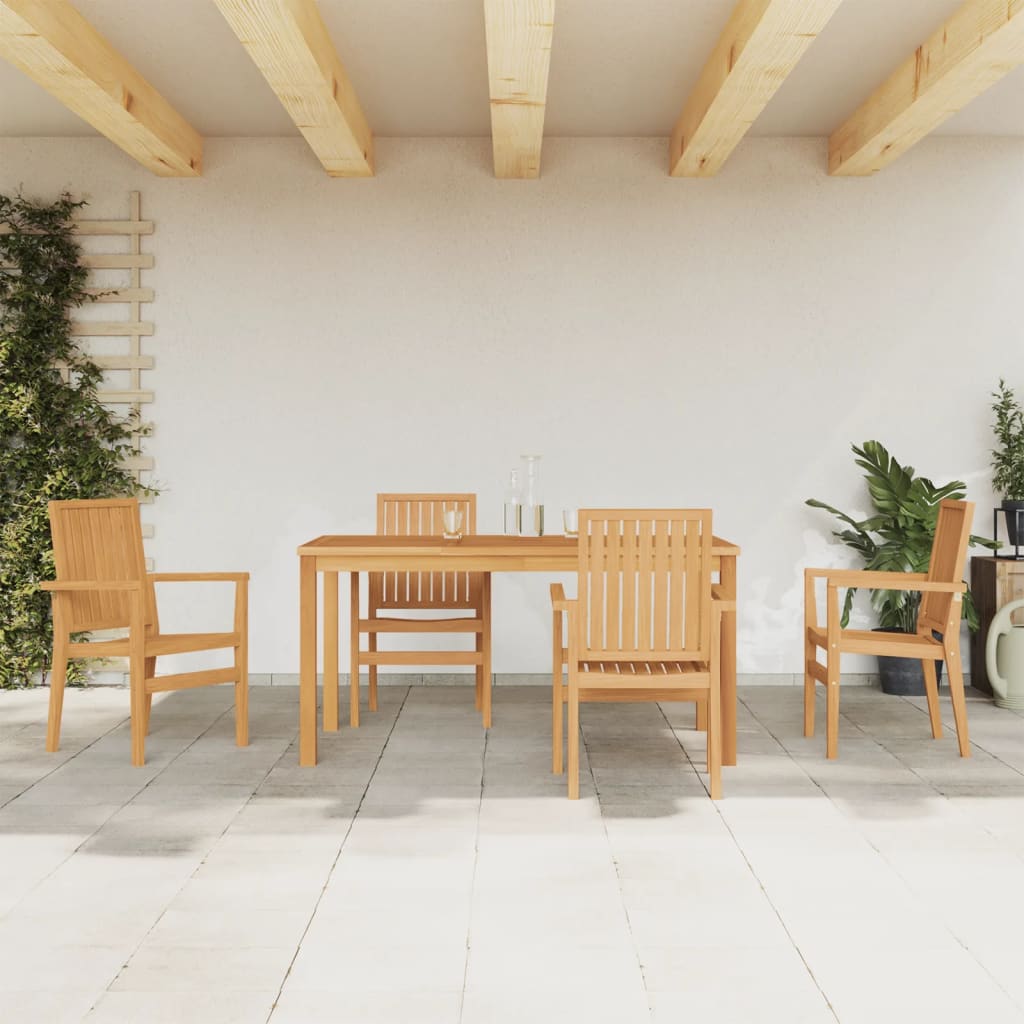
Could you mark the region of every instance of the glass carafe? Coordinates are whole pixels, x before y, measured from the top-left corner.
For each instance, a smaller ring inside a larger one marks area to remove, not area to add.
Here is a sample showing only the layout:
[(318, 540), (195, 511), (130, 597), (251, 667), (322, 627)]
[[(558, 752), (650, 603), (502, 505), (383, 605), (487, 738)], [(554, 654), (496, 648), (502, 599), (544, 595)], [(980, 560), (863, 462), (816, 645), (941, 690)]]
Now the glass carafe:
[(510, 473), (509, 480), (505, 495), (503, 509), (503, 533), (508, 536), (519, 536), (521, 532), (521, 499), (518, 470), (513, 469)]
[(544, 532), (544, 507), (540, 491), (539, 470), (540, 455), (521, 455), (522, 468), (521, 475), (521, 536), (542, 536)]

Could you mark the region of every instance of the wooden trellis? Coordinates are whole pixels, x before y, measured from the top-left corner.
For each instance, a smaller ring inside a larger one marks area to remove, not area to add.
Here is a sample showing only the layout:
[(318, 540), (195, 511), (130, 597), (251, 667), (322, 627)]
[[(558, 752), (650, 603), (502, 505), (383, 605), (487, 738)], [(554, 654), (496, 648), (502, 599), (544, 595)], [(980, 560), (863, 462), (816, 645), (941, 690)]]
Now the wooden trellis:
[[(154, 335), (154, 323), (142, 319), (142, 306), (154, 300), (154, 289), (143, 286), (142, 272), (154, 266), (154, 255), (142, 252), (141, 236), (154, 234), (154, 223), (141, 218), (141, 194), (131, 191), (129, 198), (129, 217), (125, 220), (76, 219), (76, 231), (79, 236), (92, 238), (127, 239), (127, 252), (101, 252), (87, 242), (82, 264), (93, 273), (88, 292), (96, 297), (96, 303), (128, 312), (124, 318), (83, 318), (73, 322), (73, 335), (87, 347), (90, 357), (105, 373), (105, 380), (97, 396), (106, 404), (127, 409), (143, 423), (143, 407), (153, 402), (154, 394), (144, 377), (154, 366), (154, 356), (143, 352), (143, 339)], [(141, 453), (142, 438), (137, 432), (132, 438), (135, 454), (123, 463), (141, 483), (142, 474), (154, 470), (154, 459)], [(151, 536), (151, 527), (144, 526), (144, 535)], [(123, 241), (119, 247), (115, 242), (110, 248), (124, 248)], [(112, 279), (101, 281), (95, 279), (101, 276)]]

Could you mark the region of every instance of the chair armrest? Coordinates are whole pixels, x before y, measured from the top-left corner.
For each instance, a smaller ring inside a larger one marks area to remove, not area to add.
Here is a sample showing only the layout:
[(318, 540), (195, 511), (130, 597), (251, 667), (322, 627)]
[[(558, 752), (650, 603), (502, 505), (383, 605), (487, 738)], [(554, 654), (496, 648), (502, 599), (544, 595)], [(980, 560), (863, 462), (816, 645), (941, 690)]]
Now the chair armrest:
[(147, 575), (147, 579), (153, 583), (166, 582), (247, 582), (250, 578), (247, 572), (234, 572), (186, 573), (152, 573)]
[(560, 583), (553, 583), (550, 588), (552, 605), (553, 611), (560, 612), (568, 612), (570, 603), (566, 598), (563, 585)]
[(945, 582), (929, 581), (925, 573), (907, 573), (860, 570), (845, 570), (809, 569), (804, 571), (807, 579), (825, 578), (829, 586), (846, 588), (853, 587), (869, 587), (873, 589), (903, 590), (907, 591), (930, 592), (963, 593), (966, 589), (965, 582)]
[(142, 581), (138, 580), (122, 580), (120, 581), (45, 581), (40, 584), (40, 589), (50, 592), (129, 591), (141, 591)]
[(736, 611), (736, 603), (735, 599), (726, 597), (725, 587), (721, 584), (712, 583), (712, 598), (715, 608), (719, 613), (723, 612)]

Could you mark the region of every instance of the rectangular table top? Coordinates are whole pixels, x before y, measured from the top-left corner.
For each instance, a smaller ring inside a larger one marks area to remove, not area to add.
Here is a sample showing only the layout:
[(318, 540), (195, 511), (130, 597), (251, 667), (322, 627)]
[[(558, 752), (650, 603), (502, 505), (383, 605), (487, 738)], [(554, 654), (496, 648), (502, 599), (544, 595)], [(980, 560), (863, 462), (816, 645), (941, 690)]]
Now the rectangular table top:
[[(300, 545), (298, 554), (326, 557), (353, 555), (378, 555), (414, 558), (426, 554), (462, 559), (490, 555), (519, 558), (562, 556), (578, 557), (579, 538), (557, 535), (549, 537), (506, 537), (500, 534), (475, 534), (456, 541), (447, 541), (439, 537), (385, 537), (378, 534), (329, 534)], [(712, 541), (712, 551), (717, 555), (739, 555), (739, 547), (717, 536)]]
[[(463, 568), (481, 571), (575, 571), (578, 563), (578, 538), (562, 536), (527, 537), (478, 534), (455, 540), (432, 537), (381, 535), (324, 535), (301, 545), (297, 551), (299, 556), (312, 556), (320, 560), (336, 562), (336, 568), (377, 568), (386, 564), (413, 569)], [(716, 557), (737, 557), (740, 553), (740, 547), (714, 536), (712, 551)]]

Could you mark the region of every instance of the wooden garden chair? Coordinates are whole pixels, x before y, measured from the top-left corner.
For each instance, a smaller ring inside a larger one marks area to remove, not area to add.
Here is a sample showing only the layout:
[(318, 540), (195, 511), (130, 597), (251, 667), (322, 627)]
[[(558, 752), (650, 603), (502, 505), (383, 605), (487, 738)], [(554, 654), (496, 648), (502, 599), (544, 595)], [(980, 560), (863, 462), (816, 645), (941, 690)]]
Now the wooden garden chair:
[[(490, 573), (455, 572), (389, 572), (368, 574), (368, 617), (361, 619), (357, 600), (351, 607), (351, 640), (359, 666), (369, 666), (369, 710), (377, 711), (378, 665), (475, 665), (475, 708), (482, 713), (484, 728), (491, 726), (491, 648)], [(377, 495), (377, 531), (378, 535), (441, 536), (443, 532), (442, 509), (455, 507), (463, 512), (463, 533), (471, 535), (476, 533), (476, 496), (472, 494), (386, 494)], [(476, 640), (474, 651), (380, 651), (377, 637), (388, 633), (411, 634), (472, 634)], [(359, 722), (359, 674), (351, 673), (350, 725), (357, 728)], [(395, 613), (421, 611), (470, 612), (470, 617), (408, 618)], [(367, 634), (368, 651), (361, 650), (361, 634)]]
[[(41, 588), (52, 593), (54, 642), (47, 741), (47, 751), (58, 750), (68, 659), (126, 657), (129, 661), (132, 765), (143, 766), (153, 693), (224, 683), (235, 684), (237, 746), (248, 746), (247, 601), (248, 573), (146, 573), (139, 510), (137, 499), (50, 501), (49, 510), (57, 581), (41, 583)], [(154, 584), (181, 581), (230, 581), (235, 583), (234, 630), (226, 633), (160, 634)], [(159, 676), (155, 675), (158, 656), (221, 649), (234, 650), (233, 667)], [(94, 641), (72, 639), (75, 634), (127, 628), (125, 638)]]
[[(919, 659), (922, 664), (933, 738), (942, 737), (935, 660), (945, 659), (961, 757), (970, 757), (970, 749), (960, 650), (960, 627), (965, 586), (963, 576), (974, 510), (973, 502), (945, 500), (940, 503), (928, 573), (907, 573), (809, 568), (805, 570), (805, 641), (804, 736), (814, 736), (816, 681), (826, 688), (826, 757), (833, 760), (838, 755), (840, 660), (843, 653), (869, 654)], [(922, 592), (916, 634), (889, 633), (841, 628), (839, 591), (852, 587)], [(826, 626), (817, 625), (816, 580), (826, 580)], [(818, 648), (825, 651), (825, 666), (817, 660)]]
[[(560, 584), (551, 587), (555, 632), (553, 643), (553, 767), (557, 774), (562, 771), (562, 704), (568, 703), (568, 793), (571, 800), (579, 798), (579, 702), (695, 701), (705, 710), (708, 725), (707, 762), (712, 800), (721, 796), (720, 618), (712, 600), (712, 518), (710, 510), (586, 510), (579, 513), (578, 598), (568, 601)], [(568, 619), (568, 648), (562, 649), (562, 615)], [(567, 663), (567, 684), (562, 679), (563, 649)]]

